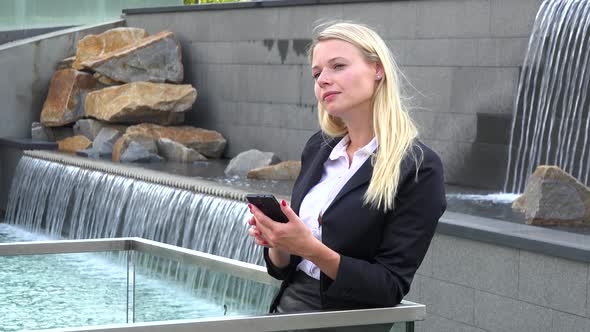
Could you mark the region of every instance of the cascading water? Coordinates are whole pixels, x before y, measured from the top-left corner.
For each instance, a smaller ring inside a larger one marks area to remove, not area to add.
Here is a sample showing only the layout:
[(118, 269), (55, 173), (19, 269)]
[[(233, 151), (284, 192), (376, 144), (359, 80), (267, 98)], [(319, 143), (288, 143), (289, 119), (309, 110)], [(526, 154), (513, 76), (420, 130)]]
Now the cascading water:
[[(38, 233), (44, 233), (54, 237), (66, 237), (72, 239), (127, 237), (140, 237), (259, 265), (263, 264), (261, 249), (246, 238), (247, 219), (249, 214), (244, 203), (105, 173), (24, 156), (17, 167), (11, 189), (5, 221)], [(177, 263), (149, 256), (139, 257), (141, 268), (185, 283), (187, 288), (238, 310), (251, 309), (254, 304), (261, 313), (269, 307), (274, 288), (199, 268), (186, 268)]]
[(511, 136), (507, 174), (504, 190), (511, 192), (522, 192), (527, 178), (539, 164), (556, 165), (588, 185), (590, 173), (590, 144), (589, 140), (590, 122), (590, 100), (587, 98), (590, 78), (589, 62), (590, 58), (590, 0), (547, 0), (542, 3), (536, 18), (520, 77)]

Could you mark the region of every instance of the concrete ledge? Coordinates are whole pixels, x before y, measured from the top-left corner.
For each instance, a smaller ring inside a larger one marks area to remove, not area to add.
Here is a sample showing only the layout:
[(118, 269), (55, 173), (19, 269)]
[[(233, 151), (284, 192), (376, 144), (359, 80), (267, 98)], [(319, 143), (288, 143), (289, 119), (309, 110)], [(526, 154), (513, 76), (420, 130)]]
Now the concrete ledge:
[(585, 263), (590, 263), (590, 235), (580, 234), (527, 225), (480, 217), (447, 211), (440, 220), (437, 230), (438, 233), (499, 245), (507, 247), (525, 250)]
[(125, 21), (122, 19), (118, 19), (120, 20), (116, 20), (85, 26), (75, 26), (42, 34), (22, 39), (17, 40), (0, 45), (0, 51), (11, 48), (22, 46), (33, 43), (42, 41), (61, 36), (68, 35), (75, 33), (90, 31), (94, 29), (105, 30), (112, 26), (112, 28), (124, 25)]
[(123, 13), (126, 15), (149, 14), (175, 12), (185, 12), (211, 10), (244, 9), (255, 8), (272, 8), (279, 7), (302, 6), (329, 4), (363, 3), (374, 2), (380, 2), (403, 1), (401, 0), (278, 0), (257, 0), (258, 1), (228, 3), (208, 4), (193, 5), (173, 6), (142, 8), (123, 9)]
[(16, 30), (0, 31), (0, 44), (2, 44), (14, 41), (21, 39), (33, 37), (39, 35), (48, 33), (73, 27), (74, 26), (61, 26), (45, 28), (39, 28)]
[(34, 140), (30, 138), (18, 138), (0, 137), (0, 147), (5, 147), (14, 148), (22, 150), (57, 150), (58, 144), (54, 142)]

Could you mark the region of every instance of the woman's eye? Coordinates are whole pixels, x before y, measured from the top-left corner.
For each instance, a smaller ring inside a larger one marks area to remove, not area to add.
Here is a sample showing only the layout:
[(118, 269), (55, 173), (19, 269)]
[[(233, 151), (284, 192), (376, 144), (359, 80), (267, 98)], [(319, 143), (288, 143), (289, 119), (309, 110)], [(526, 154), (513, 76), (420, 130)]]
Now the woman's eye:
[(335, 64), (334, 67), (334, 69), (341, 69), (345, 67), (345, 65), (343, 64)]
[(314, 80), (317, 80), (320, 74), (318, 71), (317, 73), (313, 73), (312, 75)]

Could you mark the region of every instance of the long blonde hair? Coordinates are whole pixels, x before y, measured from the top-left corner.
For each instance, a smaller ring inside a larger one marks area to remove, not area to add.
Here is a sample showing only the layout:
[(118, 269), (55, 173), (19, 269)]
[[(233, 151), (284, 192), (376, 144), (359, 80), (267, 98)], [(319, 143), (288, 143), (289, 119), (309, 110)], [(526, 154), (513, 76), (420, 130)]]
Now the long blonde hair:
[[(357, 47), (369, 63), (381, 63), (383, 70), (383, 78), (378, 82), (373, 98), (373, 128), (379, 147), (372, 159), (374, 167), (372, 177), (367, 191), (364, 197), (364, 203), (376, 208), (386, 211), (393, 210), (400, 178), (402, 160), (408, 153), (412, 154), (417, 165), (421, 162), (413, 152), (412, 148), (418, 135), (416, 127), (407, 113), (400, 96), (400, 90), (399, 79), (400, 73), (388, 47), (377, 33), (364, 25), (346, 22), (337, 22), (324, 24), (316, 27), (313, 39), (309, 49), (309, 59), (312, 60), (314, 47), (321, 41), (335, 39), (347, 42)], [(318, 114), (321, 130), (326, 134), (333, 137), (345, 135), (348, 131), (344, 123), (338, 118), (329, 115), (320, 102), (318, 102)]]

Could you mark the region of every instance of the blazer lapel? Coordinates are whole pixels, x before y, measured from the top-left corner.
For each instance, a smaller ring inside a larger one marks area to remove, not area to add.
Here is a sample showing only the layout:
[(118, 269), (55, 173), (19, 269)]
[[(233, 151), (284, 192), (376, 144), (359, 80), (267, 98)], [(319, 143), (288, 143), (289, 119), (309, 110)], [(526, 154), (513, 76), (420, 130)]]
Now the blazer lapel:
[(344, 186), (337, 195), (329, 206), (324, 212), (324, 214), (340, 199), (345, 195), (356, 188), (365, 184), (370, 181), (372, 176), (373, 168), (371, 161), (371, 156), (365, 162), (350, 179)]

